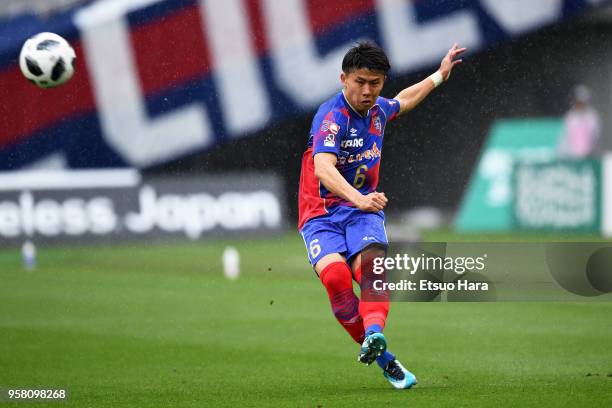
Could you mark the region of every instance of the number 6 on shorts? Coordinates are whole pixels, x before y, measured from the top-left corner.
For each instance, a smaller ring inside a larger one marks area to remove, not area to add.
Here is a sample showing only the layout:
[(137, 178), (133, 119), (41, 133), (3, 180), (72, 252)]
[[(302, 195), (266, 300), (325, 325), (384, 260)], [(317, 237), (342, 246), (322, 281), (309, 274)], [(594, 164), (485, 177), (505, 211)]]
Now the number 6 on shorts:
[(318, 245), (319, 239), (315, 239), (310, 242), (309, 248), (312, 260), (313, 259), (314, 259), (320, 254), (321, 250), (321, 248), (319, 244)]

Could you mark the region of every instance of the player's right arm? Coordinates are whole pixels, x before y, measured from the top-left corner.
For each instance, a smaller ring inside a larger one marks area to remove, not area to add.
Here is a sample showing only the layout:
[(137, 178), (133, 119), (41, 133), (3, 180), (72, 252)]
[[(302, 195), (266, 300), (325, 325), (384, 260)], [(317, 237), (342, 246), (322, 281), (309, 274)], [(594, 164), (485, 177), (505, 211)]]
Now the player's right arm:
[(388, 201), (384, 193), (374, 192), (367, 195), (363, 195), (348, 182), (340, 173), (336, 167), (337, 157), (334, 153), (316, 153), (314, 159), (315, 175), (331, 193), (353, 203), (358, 208), (363, 211), (370, 212), (377, 212), (384, 209)]

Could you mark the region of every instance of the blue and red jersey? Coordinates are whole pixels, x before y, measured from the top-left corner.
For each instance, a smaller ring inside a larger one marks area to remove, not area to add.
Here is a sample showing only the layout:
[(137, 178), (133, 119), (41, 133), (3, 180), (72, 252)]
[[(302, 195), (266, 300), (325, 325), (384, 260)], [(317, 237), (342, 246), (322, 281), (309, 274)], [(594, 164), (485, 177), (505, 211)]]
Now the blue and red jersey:
[(375, 191), (378, 184), (384, 130), (387, 123), (397, 117), (400, 109), (399, 101), (378, 97), (374, 106), (363, 117), (350, 106), (342, 91), (320, 106), (313, 120), (307, 147), (302, 159), (299, 195), (299, 214), (298, 229), (301, 229), (305, 222), (312, 218), (326, 214), (328, 209), (340, 205), (355, 206), (351, 203), (331, 193), (316, 177), (314, 171), (314, 156), (318, 153), (332, 153), (338, 157), (336, 167), (340, 173), (352, 186), (365, 195)]

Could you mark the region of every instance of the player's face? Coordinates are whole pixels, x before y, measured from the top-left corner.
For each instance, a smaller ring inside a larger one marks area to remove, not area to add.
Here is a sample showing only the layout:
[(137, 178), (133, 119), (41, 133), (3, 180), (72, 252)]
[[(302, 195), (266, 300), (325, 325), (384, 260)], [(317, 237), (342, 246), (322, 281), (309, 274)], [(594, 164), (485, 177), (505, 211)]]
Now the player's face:
[(344, 88), (344, 93), (351, 106), (361, 114), (365, 114), (373, 106), (381, 91), (385, 80), (385, 74), (370, 70), (366, 68), (361, 68), (348, 74), (341, 72), (341, 78)]

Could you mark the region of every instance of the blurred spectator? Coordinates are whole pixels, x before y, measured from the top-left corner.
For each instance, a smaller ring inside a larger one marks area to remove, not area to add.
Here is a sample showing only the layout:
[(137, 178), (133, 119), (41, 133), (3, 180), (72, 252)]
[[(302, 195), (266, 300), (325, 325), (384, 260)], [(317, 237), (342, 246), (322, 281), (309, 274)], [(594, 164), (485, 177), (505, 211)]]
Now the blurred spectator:
[(597, 153), (597, 147), (600, 137), (600, 118), (598, 112), (590, 105), (591, 95), (589, 88), (583, 85), (579, 85), (574, 88), (572, 108), (564, 115), (564, 124), (563, 133), (560, 137), (559, 142), (559, 156), (563, 158), (571, 158), (578, 159), (592, 157)]

